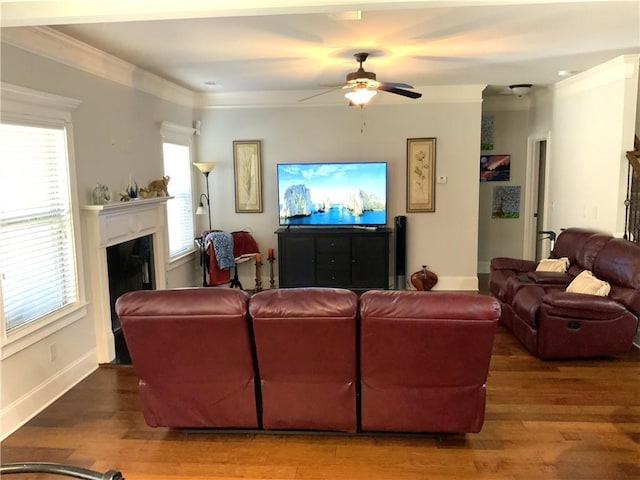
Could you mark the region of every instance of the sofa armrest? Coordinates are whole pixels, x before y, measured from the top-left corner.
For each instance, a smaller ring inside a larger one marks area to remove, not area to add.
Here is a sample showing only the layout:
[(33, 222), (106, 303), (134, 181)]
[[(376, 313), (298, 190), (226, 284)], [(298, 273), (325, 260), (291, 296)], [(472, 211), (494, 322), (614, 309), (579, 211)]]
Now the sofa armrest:
[(535, 271), (529, 271), (527, 275), (529, 279), (539, 284), (545, 285), (564, 286), (568, 286), (574, 278), (567, 273), (561, 272)]
[(628, 311), (625, 306), (618, 302), (607, 297), (592, 295), (563, 292), (550, 292), (545, 295), (542, 300), (542, 309), (550, 315), (555, 317), (574, 318), (584, 320), (608, 320), (618, 317)]
[(490, 266), (491, 270), (512, 270), (520, 272), (525, 272), (535, 270), (537, 262), (529, 260), (519, 259), (507, 257), (495, 257), (491, 259)]

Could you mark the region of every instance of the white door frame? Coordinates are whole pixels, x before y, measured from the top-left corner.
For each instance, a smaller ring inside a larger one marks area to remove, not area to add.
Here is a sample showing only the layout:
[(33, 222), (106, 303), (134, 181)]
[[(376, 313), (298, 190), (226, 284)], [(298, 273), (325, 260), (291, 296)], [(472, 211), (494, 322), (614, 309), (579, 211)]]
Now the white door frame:
[(544, 205), (542, 230), (547, 230), (548, 218), (548, 185), (551, 157), (551, 131), (527, 137), (527, 150), (524, 205), (523, 211), (524, 219), (523, 259), (535, 260), (536, 246), (536, 226), (537, 220), (535, 216), (538, 201), (537, 197), (538, 193), (539, 157), (537, 150), (537, 144), (542, 141), (546, 141), (545, 158), (546, 165), (544, 183), (545, 187), (544, 192)]

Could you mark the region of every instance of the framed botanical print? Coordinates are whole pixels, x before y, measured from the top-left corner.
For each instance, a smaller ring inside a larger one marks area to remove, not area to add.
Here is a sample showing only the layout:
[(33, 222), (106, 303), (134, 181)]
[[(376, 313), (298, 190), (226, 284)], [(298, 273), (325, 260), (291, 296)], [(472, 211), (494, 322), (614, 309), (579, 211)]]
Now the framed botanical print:
[(263, 211), (262, 200), (261, 150), (261, 140), (252, 140), (250, 141), (233, 141), (234, 163), (235, 200), (235, 211), (238, 213), (259, 213)]
[(407, 212), (435, 212), (435, 177), (436, 155), (436, 138), (416, 138), (414, 139), (407, 139), (407, 204), (406, 208)]

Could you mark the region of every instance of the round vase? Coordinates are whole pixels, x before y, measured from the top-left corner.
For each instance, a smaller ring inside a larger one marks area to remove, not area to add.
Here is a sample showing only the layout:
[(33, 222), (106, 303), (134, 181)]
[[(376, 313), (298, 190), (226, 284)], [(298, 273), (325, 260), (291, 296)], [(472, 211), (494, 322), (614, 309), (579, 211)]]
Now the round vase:
[(417, 290), (422, 291), (428, 291), (432, 289), (438, 281), (437, 275), (433, 272), (427, 269), (427, 265), (423, 265), (422, 269), (412, 274), (410, 278), (412, 284)]

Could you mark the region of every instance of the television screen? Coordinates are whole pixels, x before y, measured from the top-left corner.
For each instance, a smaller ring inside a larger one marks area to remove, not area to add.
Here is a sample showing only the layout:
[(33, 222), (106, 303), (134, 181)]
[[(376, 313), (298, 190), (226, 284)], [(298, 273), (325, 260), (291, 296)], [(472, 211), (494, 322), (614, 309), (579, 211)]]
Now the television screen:
[(386, 226), (387, 206), (387, 164), (383, 162), (353, 162), (351, 163), (316, 163), (278, 164), (277, 167), (280, 225), (321, 226)]

